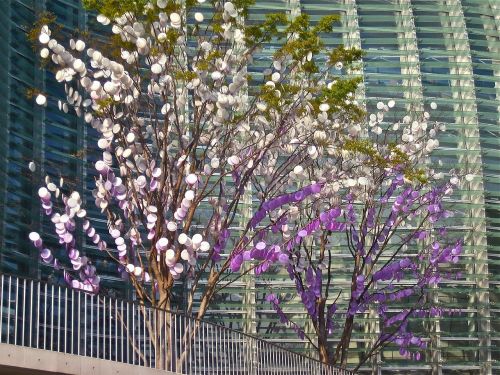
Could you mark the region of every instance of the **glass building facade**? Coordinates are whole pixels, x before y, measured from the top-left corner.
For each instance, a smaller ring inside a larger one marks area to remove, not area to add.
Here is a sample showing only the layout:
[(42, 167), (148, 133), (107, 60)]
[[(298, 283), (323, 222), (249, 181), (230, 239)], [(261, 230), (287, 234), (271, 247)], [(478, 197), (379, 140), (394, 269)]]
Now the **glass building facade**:
[[(461, 315), (447, 316), (424, 323), (433, 352), (419, 362), (406, 362), (395, 348), (388, 347), (366, 364), (364, 371), (377, 374), (500, 374), (500, 308), (499, 304), (500, 256), (500, 0), (258, 0), (249, 15), (249, 22), (263, 19), (266, 13), (280, 11), (294, 15), (305, 11), (315, 23), (323, 15), (338, 13), (343, 17), (333, 34), (323, 36), (331, 48), (341, 43), (363, 49), (366, 53), (360, 66), (364, 81), (357, 98), (372, 112), (378, 101), (396, 100), (395, 119), (407, 112), (427, 110), (432, 101), (438, 106), (431, 116), (447, 124), (447, 131), (440, 139), (440, 147), (436, 154), (443, 163), (443, 169), (455, 168), (475, 176), (463, 190), (457, 192), (450, 203), (459, 214), (450, 229), (462, 233), (465, 238), (465, 253), (452, 271), (461, 273), (459, 280), (442, 284), (432, 296), (439, 304), (464, 311)], [(0, 70), (0, 263), (2, 271), (37, 277), (41, 275), (36, 254), (28, 242), (27, 235), (32, 229), (44, 230), (35, 189), (46, 173), (58, 176), (82, 190), (91, 190), (91, 156), (84, 151), (94, 143), (87, 127), (73, 115), (58, 111), (55, 102), (44, 108), (37, 107), (25, 94), (30, 87), (37, 87), (48, 93), (58, 93), (61, 88), (51, 83), (50, 74), (35, 67), (35, 55), (24, 35), (39, 13), (45, 10), (55, 13), (68, 32), (96, 27), (79, 6), (79, 0), (7, 0), (0, 2), (0, 43), (3, 49)], [(293, 331), (278, 327), (271, 307), (264, 302), (265, 293), (271, 288), (287, 293), (291, 285), (284, 276), (277, 275), (265, 279), (248, 276), (237, 283), (216, 301), (214, 319), (223, 315), (226, 324), (299, 349), (307, 350)], [(354, 365), (365, 348), (365, 343), (377, 336), (377, 317), (367, 313), (363, 318), (365, 324), (355, 333), (349, 359)], [(341, 270), (350, 268), (350, 253), (340, 245), (336, 251), (339, 284), (348, 283)], [(255, 76), (269, 65), (274, 46), (269, 45), (248, 69)], [(112, 276), (114, 267), (103, 259), (96, 261), (109, 286), (116, 286), (119, 281)], [(299, 303), (292, 300), (286, 307), (299, 323), (303, 318)], [(92, 246), (79, 237), (82, 249), (94, 253)], [(34, 175), (28, 172), (28, 162), (36, 161), (37, 169)]]
[[(61, 90), (46, 79), (46, 75), (36, 64), (36, 56), (26, 35), (39, 15), (46, 10), (55, 13), (67, 30), (73, 30), (84, 25), (84, 15), (77, 5), (77, 2), (25, 0), (13, 1), (1, 2), (1, 41), (3, 50), (0, 70), (2, 86), (2, 94), (0, 99), (2, 121), (1, 125), (0, 168), (1, 177), (0, 196), (0, 219), (1, 264), (3, 271), (38, 277), (39, 271), (37, 255), (30, 247), (26, 235), (32, 230), (43, 230), (38, 203), (35, 197), (37, 186), (48, 172), (61, 177), (68, 177), (68, 181), (73, 184), (80, 184), (83, 176), (82, 164), (78, 159), (77, 151), (82, 148), (84, 136), (82, 125), (73, 116), (57, 111), (57, 105), (43, 109), (37, 106), (29, 95), (30, 89), (37, 88), (49, 94), (56, 94)], [(30, 161), (35, 161), (36, 170), (33, 174), (27, 169)]]
[[(53, 228), (49, 221), (44, 220), (37, 197), (37, 189), (48, 174), (52, 181), (58, 187), (62, 183), (67, 188), (83, 192), (86, 200), (92, 201), (93, 178), (95, 153), (87, 152), (87, 147), (95, 147), (97, 134), (82, 119), (66, 109), (59, 110), (56, 98), (64, 96), (64, 87), (56, 82), (52, 70), (40, 68), (38, 50), (34, 50), (27, 34), (38, 19), (46, 14), (55, 15), (61, 28), (57, 33), (67, 36), (77, 36), (90, 29), (99, 30), (95, 17), (89, 17), (82, 8), (80, 0), (11, 0), (0, 3), (2, 27), (2, 46), (5, 52), (2, 56), (0, 71), (2, 86), (2, 95), (0, 99), (2, 121), (1, 125), (0, 166), (1, 179), (0, 192), (0, 268), (5, 272), (38, 278), (61, 278), (60, 272), (45, 268), (39, 261), (37, 252), (33, 249), (27, 236), (30, 231), (40, 231), (52, 249), (60, 249)], [(95, 246), (84, 234), (78, 234), (77, 245), (93, 258), (110, 290), (121, 289), (114, 264), (108, 263)], [(106, 224), (93, 204), (89, 204), (89, 215), (101, 232), (107, 232)], [(50, 101), (46, 107), (35, 105), (32, 89), (46, 93)], [(28, 167), (33, 160), (36, 170), (32, 173)]]

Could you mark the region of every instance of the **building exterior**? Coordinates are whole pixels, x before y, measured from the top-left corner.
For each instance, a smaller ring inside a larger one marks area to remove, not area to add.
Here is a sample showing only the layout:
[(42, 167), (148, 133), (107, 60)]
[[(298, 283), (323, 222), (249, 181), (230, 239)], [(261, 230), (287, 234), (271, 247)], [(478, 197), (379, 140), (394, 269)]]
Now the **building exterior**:
[[(80, 123), (72, 116), (63, 114), (51, 105), (45, 109), (38, 108), (28, 94), (29, 89), (36, 87), (43, 91), (54, 92), (59, 88), (50, 86), (44, 72), (36, 66), (35, 62), (37, 58), (26, 35), (38, 16), (45, 11), (52, 11), (69, 30), (81, 27), (85, 24), (85, 14), (77, 7), (78, 1), (29, 1), (2, 1), (2, 40), (4, 52), (2, 59), (2, 123), (1, 170), (2, 175), (1, 200), (2, 209), (1, 217), (2, 269), (7, 272), (11, 272), (22, 275), (38, 276), (39, 270), (37, 256), (30, 249), (26, 234), (32, 228), (40, 229), (40, 215), (34, 195), (37, 183), (48, 172), (56, 168), (61, 170), (61, 176), (82, 176), (82, 167), (76, 156), (77, 150), (82, 147), (84, 134)], [(36, 172), (31, 174), (28, 168), (29, 161), (34, 161), (36, 165)]]
[[(462, 273), (458, 281), (442, 284), (433, 297), (436, 302), (448, 307), (463, 309), (463, 315), (446, 317), (425, 324), (430, 331), (430, 345), (436, 350), (422, 362), (412, 363), (403, 360), (393, 348), (387, 348), (364, 369), (384, 374), (403, 373), (425, 374), (487, 374), (499, 371), (499, 358), (497, 333), (498, 329), (498, 280), (495, 272), (499, 248), (498, 229), (498, 213), (499, 187), (498, 172), (499, 92), (500, 2), (481, 0), (294, 0), (286, 2), (257, 1), (258, 8), (249, 17), (260, 18), (269, 9), (286, 11), (295, 14), (305, 11), (313, 21), (326, 14), (341, 13), (342, 23), (327, 40), (333, 47), (339, 43), (363, 49), (365, 53), (362, 64), (364, 84), (357, 98), (364, 103), (369, 112), (374, 112), (378, 101), (396, 100), (395, 120), (405, 113), (428, 110), (431, 102), (437, 103), (437, 110), (431, 112), (433, 118), (446, 123), (448, 132), (440, 139), (440, 148), (436, 153), (446, 170), (453, 167), (476, 176), (465, 188), (454, 196), (450, 206), (459, 213), (449, 228), (465, 238), (465, 254), (453, 271)], [(363, 352), (365, 341), (376, 335), (377, 317), (367, 314), (364, 332), (358, 331), (350, 353), (352, 362), (356, 362), (357, 352)], [(263, 322), (273, 322), (267, 311), (258, 309), (265, 304), (257, 303), (257, 310), (252, 312), (261, 324), (255, 329), (268, 338), (280, 335)], [(345, 248), (338, 248), (339, 270), (349, 268), (350, 256)], [(280, 279), (277, 275), (275, 280), (257, 284), (256, 291), (264, 290), (269, 283), (286, 288), (286, 277)], [(289, 340), (293, 341), (294, 333), (289, 331)], [(338, 283), (349, 282), (338, 276)], [(289, 310), (298, 308), (290, 302)], [(257, 298), (264, 297), (257, 292)]]
[[(370, 112), (378, 101), (396, 100), (395, 117), (406, 112), (427, 110), (432, 101), (438, 106), (432, 117), (447, 123), (447, 133), (441, 139), (437, 155), (448, 170), (452, 166), (476, 176), (450, 203), (460, 213), (450, 229), (463, 233), (466, 243), (465, 252), (455, 270), (463, 273), (459, 280), (445, 284), (434, 295), (436, 301), (451, 308), (461, 309), (464, 313), (427, 322), (433, 354), (425, 357), (425, 361), (409, 363), (401, 358), (395, 349), (387, 348), (364, 369), (385, 374), (490, 374), (500, 371), (500, 337), (499, 277), (500, 261), (500, 214), (498, 206), (500, 195), (500, 142), (500, 2), (496, 0), (258, 0), (249, 15), (250, 21), (262, 19), (265, 13), (280, 11), (292, 14), (309, 13), (313, 21), (324, 15), (340, 12), (342, 20), (333, 34), (325, 37), (332, 48), (340, 43), (364, 49), (366, 53), (362, 60), (363, 86), (358, 98)], [(93, 138), (82, 122), (70, 114), (61, 114), (53, 104), (41, 110), (24, 93), (33, 85), (49, 92), (58, 90), (34, 64), (35, 56), (23, 34), (42, 10), (50, 10), (68, 30), (94, 28), (76, 0), (9, 0), (1, 2), (1, 42), (4, 53), (1, 57), (0, 102), (0, 266), (3, 271), (37, 277), (41, 275), (35, 253), (28, 242), (27, 232), (41, 226), (38, 201), (34, 199), (36, 186), (46, 172), (61, 173), (64, 179), (85, 189), (86, 166), (93, 163), (83, 151)], [(218, 304), (219, 312), (233, 328), (243, 329), (269, 339), (304, 348), (293, 332), (275, 329), (272, 312), (263, 300), (269, 284), (286, 292), (288, 285), (284, 277), (277, 276), (263, 281), (248, 277), (234, 287)], [(367, 340), (376, 335), (376, 317), (367, 315), (365, 328), (355, 335), (350, 361), (355, 363)], [(110, 287), (119, 286), (119, 281), (113, 277), (113, 269), (102, 260), (98, 266), (103, 269)], [(253, 68), (258, 73), (270, 58), (273, 46), (269, 46)], [(348, 266), (348, 251), (338, 247), (339, 270)], [(28, 162), (35, 159), (38, 168), (33, 177), (28, 172)], [(82, 245), (90, 252), (94, 251), (81, 237)], [(291, 302), (287, 307), (291, 310), (299, 308)]]
[[(92, 199), (91, 193), (93, 181), (91, 174), (93, 159), (85, 151), (87, 145), (95, 145), (92, 129), (85, 125), (83, 120), (70, 113), (58, 110), (58, 102), (52, 102), (46, 107), (37, 106), (28, 92), (35, 87), (53, 97), (59, 97), (64, 89), (54, 81), (52, 73), (39, 68), (37, 52), (32, 47), (26, 35), (37, 20), (47, 12), (56, 16), (58, 24), (62, 26), (60, 33), (66, 35), (77, 35), (91, 28), (98, 29), (95, 17), (89, 20), (86, 12), (82, 9), (80, 0), (10, 0), (1, 3), (2, 11), (2, 40), (4, 52), (1, 71), (3, 88), (2, 103), (1, 165), (2, 183), (0, 189), (1, 223), (0, 227), (1, 265), (4, 272), (33, 277), (54, 277), (59, 274), (39, 266), (38, 257), (28, 242), (27, 233), (34, 230), (46, 233), (49, 242), (56, 239), (50, 236), (52, 229), (43, 222), (35, 192), (46, 175), (55, 176), (52, 181), (59, 186), (61, 178), (66, 186), (86, 192), (87, 199)], [(101, 259), (90, 240), (86, 243), (85, 235), (76, 239), (80, 247), (93, 254), (103, 275), (107, 275), (108, 286), (118, 287), (115, 268)], [(32, 160), (37, 169), (32, 173), (27, 167)], [(90, 215), (99, 215), (96, 208)], [(102, 225), (101, 229), (105, 229), (105, 222), (99, 221)]]

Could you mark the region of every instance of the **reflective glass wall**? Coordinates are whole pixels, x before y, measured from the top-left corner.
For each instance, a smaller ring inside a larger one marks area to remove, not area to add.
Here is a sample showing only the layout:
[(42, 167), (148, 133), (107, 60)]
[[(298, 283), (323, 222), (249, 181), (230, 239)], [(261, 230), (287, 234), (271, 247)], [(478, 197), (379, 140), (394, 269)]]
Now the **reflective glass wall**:
[(0, 2), (0, 18), (2, 52), (0, 66), (0, 83), (1, 87), (0, 104), (1, 121), (0, 130), (0, 221), (1, 266), (3, 270), (24, 275), (37, 276), (38, 257), (29, 245), (27, 235), (31, 228), (40, 228), (40, 215), (33, 198), (33, 178), (28, 169), (28, 162), (41, 159), (44, 128), (43, 113), (27, 96), (28, 90), (36, 85), (41, 84), (42, 76), (40, 72), (34, 65), (35, 58), (25, 33), (34, 21), (35, 15), (40, 9), (34, 0), (5, 2)]
[[(376, 102), (395, 99), (397, 104), (389, 118), (398, 119), (408, 112), (430, 111), (430, 102), (437, 103), (437, 109), (431, 112), (433, 119), (446, 123), (447, 131), (440, 139), (440, 146), (431, 165), (436, 169), (448, 170), (452, 168), (475, 175), (474, 179), (456, 193), (448, 203), (458, 213), (448, 229), (466, 239), (465, 253), (451, 271), (460, 275), (457, 281), (443, 283), (431, 296), (439, 305), (463, 310), (461, 315), (446, 316), (426, 322), (413, 322), (416, 328), (427, 332), (428, 341), (433, 350), (421, 362), (409, 362), (401, 357), (396, 347), (387, 347), (363, 369), (368, 373), (441, 374), (492, 374), (500, 371), (498, 343), (498, 280), (499, 224), (498, 205), (500, 105), (499, 97), (500, 39), (500, 2), (492, 0), (291, 0), (287, 1), (258, 1), (259, 8), (278, 9), (284, 6), (289, 14), (308, 13), (313, 21), (326, 14), (341, 13), (342, 22), (326, 40), (333, 47), (340, 43), (361, 48), (365, 51), (362, 66), (364, 84), (357, 96), (364, 103), (368, 112), (376, 111)], [(368, 313), (363, 316), (365, 324), (355, 334), (350, 353), (350, 363), (356, 363), (365, 348), (365, 343), (376, 336), (378, 320), (376, 316)], [(292, 330), (286, 331), (273, 326), (271, 312), (257, 302), (255, 315), (261, 319), (258, 333), (270, 339), (286, 338), (290, 345), (297, 344)], [(262, 298), (267, 287), (280, 288), (285, 296), (288, 290), (286, 276), (277, 275), (263, 282), (257, 280), (256, 299)], [(339, 286), (349, 281), (342, 277), (340, 270), (349, 268), (351, 262), (347, 250), (339, 243), (336, 255), (339, 268), (335, 278)], [(292, 300), (287, 306), (289, 311), (296, 312), (295, 321), (301, 322), (300, 304)]]
[[(323, 36), (332, 48), (341, 43), (361, 48), (366, 52), (361, 67), (364, 83), (357, 95), (369, 112), (374, 111), (377, 101), (397, 100), (393, 115), (395, 119), (408, 111), (427, 111), (431, 102), (438, 104), (432, 118), (445, 122), (448, 130), (442, 137), (436, 159), (441, 159), (445, 170), (455, 166), (476, 176), (448, 202), (460, 214), (449, 229), (461, 233), (466, 237), (465, 253), (452, 271), (462, 273), (457, 281), (442, 285), (433, 296), (440, 304), (463, 311), (462, 315), (448, 316), (421, 324), (429, 333), (428, 338), (434, 352), (419, 362), (409, 362), (403, 359), (395, 348), (388, 347), (364, 367), (365, 373), (393, 374), (492, 374), (500, 371), (500, 337), (500, 314), (498, 284), (500, 280), (500, 214), (499, 210), (500, 130), (500, 0), (257, 0), (247, 22), (261, 21), (266, 13), (280, 11), (293, 15), (302, 12), (310, 14), (313, 22), (326, 14), (339, 13), (343, 18), (333, 34)], [(31, 87), (38, 87), (50, 94), (62, 89), (51, 83), (50, 75), (34, 67), (34, 54), (24, 35), (40, 11), (49, 10), (57, 15), (60, 22), (71, 32), (98, 27), (79, 7), (79, 0), (0, 0), (0, 43), (3, 48), (0, 66), (0, 264), (3, 271), (39, 277), (38, 257), (28, 242), (27, 233), (32, 230), (43, 230), (35, 186), (48, 171), (79, 188), (90, 199), (92, 163), (85, 149), (94, 144), (92, 133), (75, 116), (58, 111), (55, 102), (45, 109), (35, 106), (25, 93)], [(273, 310), (264, 300), (269, 289), (280, 290), (284, 296), (293, 290), (286, 275), (277, 274), (266, 278), (245, 277), (217, 300), (212, 318), (298, 350), (309, 350), (292, 330), (282, 328), (276, 321)], [(365, 343), (376, 335), (378, 321), (376, 315), (365, 314), (363, 327), (355, 333), (349, 359), (353, 365), (365, 349)], [(348, 277), (341, 272), (350, 265), (349, 252), (340, 242), (334, 250), (337, 261), (336, 284), (348, 286)], [(247, 69), (256, 78), (269, 64), (274, 47), (271, 43)], [(123, 285), (113, 277), (114, 266), (97, 257), (96, 262), (110, 288)], [(286, 307), (298, 324), (305, 319), (299, 302), (291, 300)], [(85, 252), (96, 254), (91, 243), (81, 236), (80, 245)], [(36, 161), (37, 169), (33, 177), (28, 171), (28, 162)], [(242, 210), (242, 217), (252, 208), (250, 200)], [(90, 212), (91, 217), (101, 218), (96, 212)]]
[[(106, 225), (94, 204), (91, 192), (94, 187), (92, 152), (87, 152), (87, 147), (95, 147), (96, 134), (84, 121), (66, 108), (58, 109), (57, 97), (63, 97), (65, 88), (55, 81), (53, 72), (49, 69), (43, 70), (39, 68), (37, 52), (32, 47), (26, 34), (46, 11), (56, 16), (61, 29), (57, 32), (60, 36), (77, 37), (89, 29), (97, 30), (95, 17), (90, 19), (82, 8), (80, 0), (8, 0), (0, 2), (2, 56), (0, 70), (1, 77), (0, 82), (1, 130), (0, 143), (0, 265), (2, 271), (25, 276), (60, 279), (62, 274), (43, 267), (38, 260), (38, 255), (29, 242), (28, 235), (30, 231), (40, 231), (49, 247), (59, 253), (61, 259), (65, 258), (52, 225), (41, 213), (36, 191), (43, 182), (46, 175), (50, 175), (54, 184), (59, 187), (62, 182), (65, 189), (83, 192), (82, 196), (88, 201), (89, 215), (101, 232), (107, 233)], [(108, 262), (86, 236), (80, 232), (77, 236), (77, 248), (91, 256), (104, 280), (105, 292), (123, 289), (122, 283), (116, 276), (116, 266)], [(47, 107), (37, 106), (29, 91), (35, 88), (46, 94), (50, 100)], [(28, 168), (30, 162), (34, 162), (36, 170), (32, 174)]]

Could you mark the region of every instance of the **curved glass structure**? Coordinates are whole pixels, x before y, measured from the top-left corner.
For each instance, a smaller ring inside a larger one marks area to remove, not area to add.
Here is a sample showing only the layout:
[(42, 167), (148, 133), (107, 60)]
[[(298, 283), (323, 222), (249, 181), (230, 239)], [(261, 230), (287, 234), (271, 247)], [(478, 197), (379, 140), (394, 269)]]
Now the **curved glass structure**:
[[(249, 22), (263, 19), (265, 13), (280, 11), (293, 15), (302, 12), (310, 14), (313, 22), (326, 15), (338, 12), (343, 18), (333, 34), (324, 36), (327, 43), (333, 47), (341, 43), (363, 49), (366, 53), (360, 66), (364, 82), (358, 98), (371, 112), (378, 101), (396, 100), (395, 118), (406, 112), (427, 110), (432, 101), (439, 107), (431, 116), (447, 124), (447, 132), (441, 139), (437, 155), (443, 162), (443, 169), (455, 168), (475, 176), (464, 189), (456, 193), (451, 204), (460, 214), (451, 229), (463, 233), (466, 242), (465, 253), (453, 271), (461, 271), (461, 277), (440, 287), (432, 297), (442, 305), (463, 310), (461, 315), (447, 316), (424, 323), (432, 353), (419, 362), (406, 362), (395, 348), (388, 347), (370, 361), (362, 370), (368, 374), (500, 374), (500, 271), (500, 0), (258, 0), (249, 15)], [(59, 112), (53, 102), (45, 109), (41, 109), (25, 96), (27, 88), (38, 87), (49, 93), (59, 90), (34, 63), (35, 57), (24, 35), (38, 13), (49, 9), (68, 30), (94, 28), (79, 5), (79, 0), (11, 0), (0, 2), (0, 42), (4, 52), (0, 58), (0, 265), (3, 271), (38, 277), (37, 254), (32, 251), (26, 235), (31, 229), (43, 230), (35, 188), (46, 172), (60, 174), (67, 182), (89, 191), (92, 182), (85, 186), (87, 166), (92, 164), (84, 152), (92, 137), (82, 122), (72, 115)], [(275, 327), (276, 318), (264, 298), (269, 288), (281, 288), (285, 294), (289, 284), (284, 277), (277, 275), (266, 280), (248, 277), (239, 282), (219, 304), (220, 311), (233, 313), (225, 322), (234, 322), (234, 326), (296, 348), (305, 348), (293, 331)], [(367, 342), (377, 334), (377, 316), (366, 314), (363, 327), (354, 334), (349, 361), (356, 364)], [(248, 70), (255, 77), (267, 65), (274, 49), (271, 44)], [(348, 251), (340, 245), (336, 250), (340, 283), (348, 283), (340, 272), (350, 264)], [(112, 277), (113, 269), (102, 259), (98, 264), (111, 287), (117, 280)], [(291, 302), (286, 308), (297, 313), (296, 322), (301, 320), (300, 304)], [(28, 171), (28, 162), (36, 160), (37, 170), (33, 177)], [(81, 247), (92, 253), (93, 248), (80, 237)]]
[[(432, 113), (433, 118), (447, 123), (447, 132), (440, 140), (440, 148), (435, 155), (442, 160), (444, 169), (455, 168), (475, 175), (475, 179), (454, 196), (451, 206), (460, 213), (450, 230), (460, 231), (466, 242), (466, 252), (453, 271), (462, 273), (460, 279), (440, 286), (432, 298), (443, 305), (464, 310), (462, 315), (441, 318), (426, 323), (433, 354), (427, 355), (424, 362), (409, 363), (401, 358), (396, 350), (389, 347), (372, 360), (365, 369), (376, 373), (489, 374), (499, 371), (498, 330), (498, 258), (500, 249), (498, 212), (499, 194), (498, 164), (499, 160), (500, 95), (500, 2), (492, 0), (295, 0), (289, 2), (290, 12), (307, 12), (314, 19), (333, 12), (342, 14), (342, 24), (331, 39), (332, 46), (341, 41), (346, 45), (359, 47), (365, 51), (362, 65), (364, 86), (360, 93), (368, 111), (374, 111), (376, 102), (395, 99), (397, 104), (395, 114), (428, 109), (430, 102), (435, 102), (439, 108)], [(377, 330), (377, 317), (367, 314), (365, 327), (357, 332), (351, 351), (351, 361), (356, 363), (357, 351), (363, 351), (365, 341), (371, 339)], [(344, 254), (346, 263), (347, 268), (349, 264), (348, 254)]]
[[(434, 301), (449, 308), (462, 310), (462, 314), (447, 316), (424, 322), (415, 321), (415, 327), (420, 326), (432, 349), (421, 362), (409, 362), (402, 358), (395, 347), (388, 347), (366, 364), (362, 372), (382, 374), (492, 374), (500, 371), (498, 343), (498, 294), (499, 218), (498, 212), (499, 194), (498, 178), (500, 115), (499, 97), (500, 79), (500, 2), (493, 0), (289, 0), (285, 1), (258, 1), (249, 16), (249, 22), (262, 19), (267, 12), (308, 13), (313, 22), (328, 14), (339, 13), (343, 18), (332, 35), (323, 35), (326, 41), (332, 48), (341, 43), (363, 49), (365, 53), (361, 66), (364, 84), (359, 91), (358, 98), (370, 112), (376, 111), (376, 102), (394, 99), (397, 103), (392, 115), (397, 120), (405, 113), (429, 110), (431, 101), (437, 103), (437, 110), (432, 111), (432, 118), (446, 124), (447, 132), (441, 137), (433, 168), (447, 170), (452, 168), (475, 175), (474, 179), (455, 194), (449, 204), (458, 213), (448, 229), (465, 239), (465, 255), (449, 270), (460, 275), (457, 281), (442, 283), (432, 295)], [(273, 311), (262, 301), (270, 287), (281, 290), (283, 297), (290, 290), (286, 275), (276, 275), (267, 279), (249, 280), (240, 287), (255, 291), (249, 303), (244, 297), (241, 303), (248, 329), (269, 339), (287, 343), (298, 350), (306, 350), (293, 331), (276, 327)], [(377, 336), (378, 322), (377, 315), (368, 313), (354, 336), (350, 352), (350, 363), (355, 364), (366, 349), (366, 343)], [(350, 286), (347, 277), (342, 276), (342, 270), (350, 268), (352, 261), (346, 247), (339, 243), (335, 255), (338, 262), (336, 284)], [(268, 66), (274, 47), (270, 45), (249, 69), (254, 76)], [(300, 302), (292, 300), (286, 306), (297, 324), (302, 321)], [(234, 301), (228, 308), (235, 309)]]

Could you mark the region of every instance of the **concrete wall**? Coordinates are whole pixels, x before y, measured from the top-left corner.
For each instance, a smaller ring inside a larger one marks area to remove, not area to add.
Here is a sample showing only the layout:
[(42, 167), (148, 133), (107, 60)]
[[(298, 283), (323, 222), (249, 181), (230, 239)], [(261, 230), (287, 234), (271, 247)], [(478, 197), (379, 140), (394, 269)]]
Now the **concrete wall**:
[(0, 344), (0, 374), (3, 375), (109, 375), (176, 375), (171, 372), (137, 366), (110, 361), (68, 354), (5, 344)]

